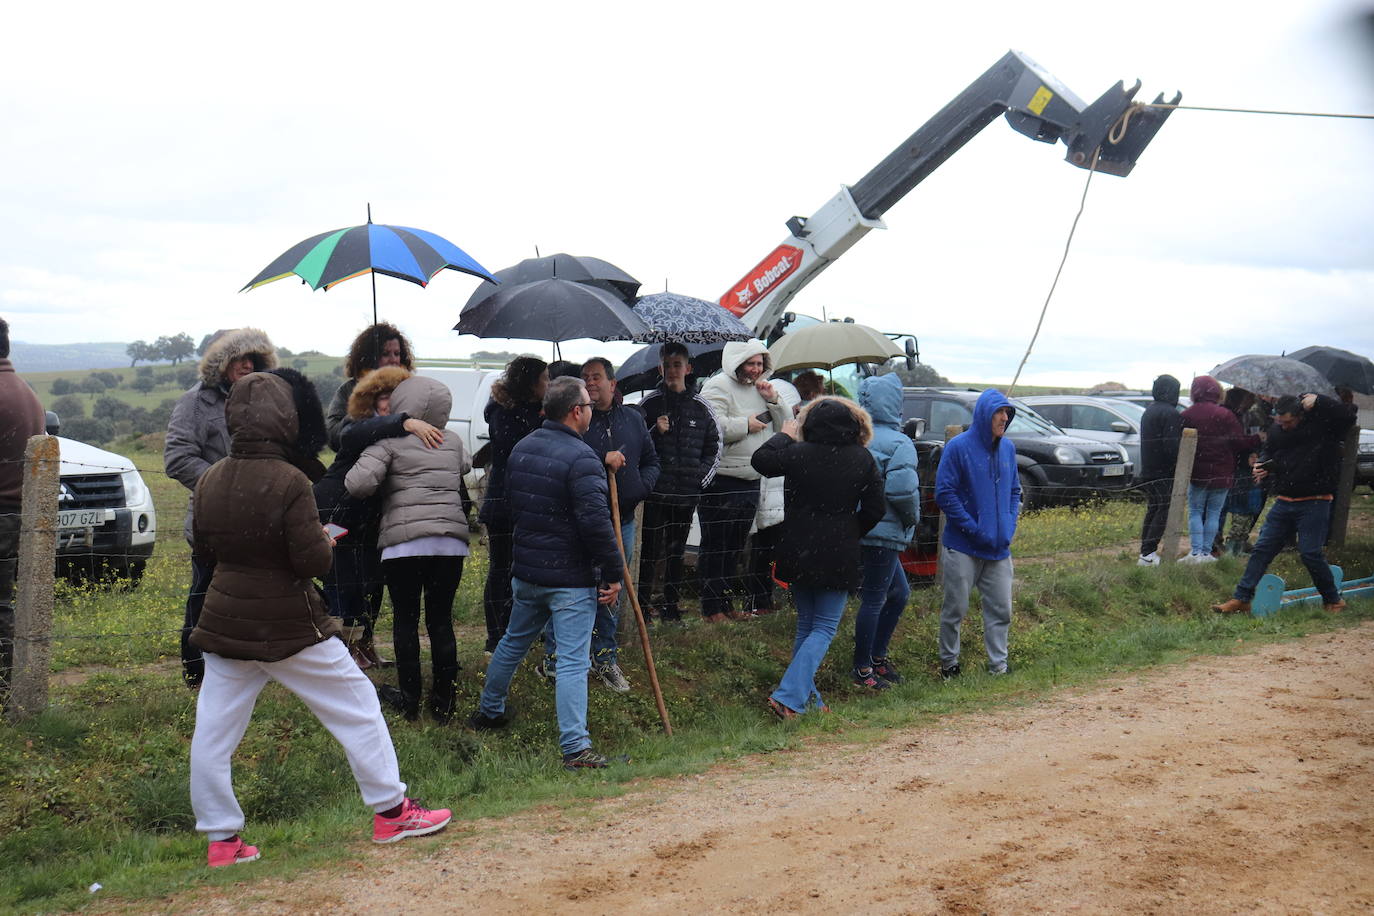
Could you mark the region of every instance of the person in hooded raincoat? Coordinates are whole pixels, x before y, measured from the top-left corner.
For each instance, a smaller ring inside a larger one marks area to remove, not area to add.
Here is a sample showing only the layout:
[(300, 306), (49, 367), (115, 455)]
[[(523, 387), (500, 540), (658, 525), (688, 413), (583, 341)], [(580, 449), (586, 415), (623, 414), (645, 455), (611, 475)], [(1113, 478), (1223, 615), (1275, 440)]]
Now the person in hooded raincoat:
[(778, 573), (789, 584), (798, 616), (792, 658), (780, 682), (767, 701), (770, 711), (785, 720), (806, 712), (813, 702), (822, 711), (828, 709), (815, 684), (815, 675), (835, 635), (850, 591), (860, 584), (860, 539), (881, 520), (886, 510), (883, 482), (874, 458), (866, 447), (873, 433), (869, 417), (856, 403), (840, 397), (819, 397), (804, 407), (796, 419), (785, 422), (782, 431), (766, 441), (751, 457), (752, 468), (765, 477), (784, 477), (785, 515), (778, 552)]
[(1146, 501), (1146, 510), (1142, 524), (1139, 566), (1160, 566), (1158, 547), (1164, 533), (1183, 424), (1178, 405), (1180, 383), (1173, 375), (1163, 374), (1155, 379), (1152, 388), (1153, 400), (1141, 417), (1141, 447), (1140, 490)]
[(713, 624), (749, 616), (746, 609), (735, 611), (730, 594), (733, 588), (743, 600), (749, 600), (747, 584), (736, 572), (759, 506), (761, 474), (750, 464), (753, 453), (793, 415), (772, 384), (767, 381), (771, 364), (766, 345), (759, 339), (726, 343), (722, 352), (722, 371), (709, 379), (700, 392), (716, 419), (724, 446), (716, 474), (704, 490), (698, 508), (701, 536), (698, 566), (702, 615)]
[(863, 572), (859, 608), (856, 616), (852, 679), (856, 686), (878, 691), (901, 682), (901, 676), (888, 657), (888, 646), (911, 591), (899, 555), (910, 545), (920, 518), (920, 500), (916, 450), (912, 439), (901, 431), (903, 396), (901, 378), (894, 373), (862, 379), (859, 402), (872, 419), (873, 436), (868, 446), (884, 481), (885, 515), (861, 540)]
[(190, 748), (190, 794), (197, 830), (209, 838), (207, 862), (213, 868), (258, 860), (261, 852), (238, 835), (246, 820), (232, 788), (231, 759), (247, 728), (259, 693), (273, 679), (298, 696), (341, 744), (364, 801), (373, 811), (373, 841), (383, 843), (440, 831), (452, 818), (449, 809), (427, 810), (408, 799), (393, 746), (373, 684), (354, 663), (339, 636), (340, 622), (329, 615), (313, 580), (330, 569), (332, 540), (319, 521), (309, 474), (322, 469), (315, 457), (326, 441), (323, 413), (313, 386), (294, 369), (246, 374), (230, 390), (225, 412), (231, 440), (228, 457), (206, 470), (195, 487), (194, 549), (213, 563), (212, 578), (191, 641), (203, 654), (204, 675), (197, 699), (195, 729)]
[(1214, 561), (1213, 546), (1220, 524), (1222, 510), (1231, 487), (1233, 472), (1239, 458), (1260, 447), (1258, 435), (1246, 435), (1237, 416), (1221, 405), (1222, 393), (1219, 381), (1204, 374), (1193, 379), (1190, 390), (1192, 405), (1182, 413), (1183, 427), (1197, 429), (1197, 446), (1188, 493), (1190, 555), (1180, 558), (1179, 563), (1200, 564)]
[(977, 398), (970, 427), (950, 440), (943, 451), (937, 471), (935, 500), (946, 517), (941, 554), (944, 587), (939, 636), (940, 674), (945, 680), (960, 675), (960, 627), (967, 612), (971, 589), (979, 588), (989, 674), (1000, 675), (1008, 673), (1008, 637), (1012, 613), (1011, 595), (1013, 574), (1010, 546), (1015, 534), (1022, 499), (1014, 444), (1004, 436), (1016, 409), (1000, 391), (988, 388)]

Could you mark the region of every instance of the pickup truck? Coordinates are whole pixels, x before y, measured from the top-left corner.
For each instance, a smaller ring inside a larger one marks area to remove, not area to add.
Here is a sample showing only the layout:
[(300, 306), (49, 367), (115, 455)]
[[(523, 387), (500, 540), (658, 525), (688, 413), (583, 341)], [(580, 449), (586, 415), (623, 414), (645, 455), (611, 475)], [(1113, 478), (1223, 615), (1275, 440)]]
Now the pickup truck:
[[(67, 578), (101, 580), (114, 578), (138, 584), (154, 551), (157, 528), (153, 496), (134, 464), (128, 458), (84, 443), (59, 436), (60, 464), (57, 548), (58, 572)], [(53, 421), (48, 427), (53, 434), (58, 426)]]

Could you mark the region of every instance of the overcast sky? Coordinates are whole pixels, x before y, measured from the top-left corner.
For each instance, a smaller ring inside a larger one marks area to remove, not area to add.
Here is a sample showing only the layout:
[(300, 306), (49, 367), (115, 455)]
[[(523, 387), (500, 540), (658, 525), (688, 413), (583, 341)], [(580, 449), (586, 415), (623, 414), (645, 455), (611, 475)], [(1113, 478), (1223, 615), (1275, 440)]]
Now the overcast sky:
[[(0, 115), (7, 132), (0, 181), (0, 308), (18, 341), (48, 343), (135, 339), (256, 325), (285, 347), (340, 353), (371, 315), (366, 277), (317, 293), (289, 279), (241, 295), (237, 289), (298, 239), (366, 220), (427, 228), (457, 243), (490, 270), (556, 251), (606, 258), (638, 277), (647, 293), (664, 289), (715, 300), (786, 236), (785, 219), (808, 214), (867, 171), (1010, 48), (1026, 52), (1083, 100), (1140, 77), (1144, 101), (1181, 89), (1186, 105), (1374, 113), (1374, 56), (1360, 21), (1370, 3), (1314, 2), (1273, 5), (1165, 0), (1148, 5), (812, 3), (410, 3), (26, 4), (8, 10)], [(1023, 380), (1078, 386), (1111, 379), (1143, 387), (1161, 370), (1186, 378), (1234, 355), (1328, 344), (1374, 355), (1374, 122), (1183, 111), (1173, 114), (1127, 179), (1096, 175), (1069, 261)], [(1064, 163), (1064, 147), (1033, 143), (998, 119), (885, 215), (885, 222), (803, 291), (791, 308), (917, 334), (924, 360), (955, 380), (1006, 383), (1017, 369), (1055, 270), (1088, 173)], [(477, 280), (445, 270), (426, 288), (378, 277), (380, 314), (406, 329), (422, 358), (508, 348), (547, 353), (548, 344), (465, 338), (450, 330)], [(624, 356), (626, 345), (567, 344), (565, 354)]]

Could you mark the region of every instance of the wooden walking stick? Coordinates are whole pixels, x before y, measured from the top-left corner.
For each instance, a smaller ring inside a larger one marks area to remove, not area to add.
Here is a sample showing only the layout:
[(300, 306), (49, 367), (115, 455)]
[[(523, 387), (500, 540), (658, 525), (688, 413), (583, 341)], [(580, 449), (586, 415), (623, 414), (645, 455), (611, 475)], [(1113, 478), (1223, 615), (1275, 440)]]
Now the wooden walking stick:
[(656, 704), (666, 736), (672, 737), (672, 730), (655, 667), (646, 624), (630, 572), (622, 537), (616, 478), (613, 472), (608, 474), (610, 503), (616, 543), (621, 557), (624, 571), (623, 584), (628, 594), (635, 614), (645, 661)]

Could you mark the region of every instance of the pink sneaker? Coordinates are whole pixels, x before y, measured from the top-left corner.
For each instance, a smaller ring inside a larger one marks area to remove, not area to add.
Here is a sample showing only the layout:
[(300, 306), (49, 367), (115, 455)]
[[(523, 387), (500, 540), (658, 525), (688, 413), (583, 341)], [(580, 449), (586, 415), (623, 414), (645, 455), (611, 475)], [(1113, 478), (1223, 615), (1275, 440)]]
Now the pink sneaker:
[(237, 835), (226, 840), (210, 842), (207, 859), (209, 867), (218, 867), (248, 863), (260, 859), (260, 852), (258, 848), (247, 844)]
[(428, 835), (440, 831), (450, 822), (452, 814), (449, 809), (427, 810), (409, 798), (404, 798), (400, 815), (393, 818), (386, 818), (379, 814), (374, 815), (374, 835), (373, 839), (375, 843), (391, 843), (408, 837)]

